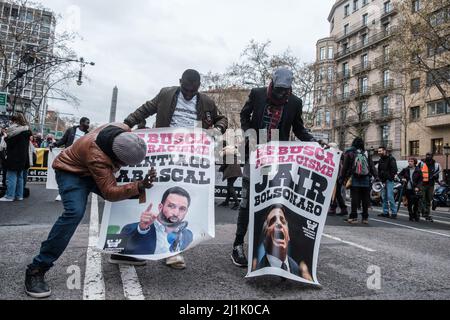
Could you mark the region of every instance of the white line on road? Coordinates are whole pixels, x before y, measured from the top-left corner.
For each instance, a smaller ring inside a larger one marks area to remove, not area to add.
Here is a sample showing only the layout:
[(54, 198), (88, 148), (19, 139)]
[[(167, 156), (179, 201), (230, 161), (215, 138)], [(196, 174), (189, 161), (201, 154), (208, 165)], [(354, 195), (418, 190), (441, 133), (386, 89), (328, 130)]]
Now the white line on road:
[(91, 201), (91, 210), (89, 232), (89, 243), (87, 251), (86, 266), (83, 294), (83, 300), (105, 300), (106, 296), (104, 279), (102, 272), (102, 258), (101, 253), (96, 251), (96, 246), (98, 241), (99, 229), (98, 200), (97, 195), (93, 193)]
[(139, 281), (135, 268), (133, 266), (123, 265), (119, 265), (123, 287), (124, 294), (127, 300), (145, 300), (140, 282)]
[(394, 223), (377, 219), (370, 219), (371, 221), (375, 221), (383, 223), (397, 226), (423, 232), (433, 234), (442, 236), (450, 238), (450, 235), (437, 232), (413, 227), (404, 225), (402, 224)]
[(323, 234), (324, 237), (340, 242), (344, 243), (348, 245), (356, 247), (369, 252), (376, 252), (376, 250), (360, 245), (352, 242), (343, 240), (339, 238), (327, 234)]
[[(445, 221), (441, 220), (440, 219), (447, 219), (443, 217), (439, 217), (439, 219), (438, 218), (437, 220), (434, 216), (433, 218), (434, 222), (443, 224), (450, 225), (450, 222)], [(400, 216), (408, 217), (409, 219), (409, 214), (398, 213), (399, 217)], [(383, 213), (383, 210), (377, 209), (373, 209), (372, 211), (376, 212)]]

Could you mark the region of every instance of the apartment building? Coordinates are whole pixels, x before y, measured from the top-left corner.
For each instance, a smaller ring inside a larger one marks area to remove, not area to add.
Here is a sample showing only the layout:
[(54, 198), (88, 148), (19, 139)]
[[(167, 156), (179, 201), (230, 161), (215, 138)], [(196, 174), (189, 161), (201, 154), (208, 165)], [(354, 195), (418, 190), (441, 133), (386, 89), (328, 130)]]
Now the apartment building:
[(52, 54), (55, 35), (55, 18), (53, 13), (47, 10), (15, 5), (0, 0), (0, 91), (7, 92), (9, 96), (9, 111), (14, 107), (15, 111), (22, 112), (30, 119), (35, 118), (45, 90), (47, 76), (46, 72), (48, 59)]
[(317, 51), (315, 97), (316, 122), (313, 131), (326, 131), (330, 133), (332, 140), (338, 143), (341, 149), (348, 147), (355, 136), (364, 136), (368, 148), (372, 147), (377, 148), (382, 145), (392, 150), (394, 156), (400, 156), (401, 146), (401, 123), (394, 115), (401, 111), (402, 102), (394, 94), (396, 78), (389, 68), (390, 41), (396, 29), (396, 19), (398, 11), (393, 0), (337, 0), (333, 6), (328, 18), (330, 25), (330, 36), (317, 42)]
[[(331, 9), (328, 19), (330, 23), (330, 36), (319, 40), (316, 46), (316, 78), (314, 103), (315, 119), (313, 131), (331, 133), (331, 139), (338, 143), (341, 149), (348, 147), (355, 136), (364, 136), (368, 148), (376, 148), (382, 145), (388, 147), (396, 158), (405, 158), (409, 156), (424, 157), (427, 152), (433, 152), (437, 161), (445, 168), (444, 147), (450, 143), (450, 107), (448, 103), (448, 97), (450, 77), (450, 52), (444, 48), (428, 48), (426, 60), (430, 67), (431, 72), (414, 72), (401, 76), (393, 70), (393, 51), (399, 22), (406, 14), (404, 10), (408, 10), (409, 19), (423, 10), (425, 5), (431, 5), (420, 0), (403, 1), (403, 12), (399, 0), (337, 0)], [(448, 23), (450, 19), (450, 7), (447, 5), (430, 15), (430, 24)], [(435, 86), (436, 73), (442, 81), (440, 90)]]

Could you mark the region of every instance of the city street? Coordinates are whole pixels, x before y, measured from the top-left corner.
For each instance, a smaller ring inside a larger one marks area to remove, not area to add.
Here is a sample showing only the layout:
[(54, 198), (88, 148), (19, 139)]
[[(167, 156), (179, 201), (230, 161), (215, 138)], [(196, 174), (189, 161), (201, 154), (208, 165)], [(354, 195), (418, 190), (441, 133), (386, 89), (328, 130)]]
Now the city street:
[[(144, 267), (119, 267), (108, 263), (107, 255), (101, 255), (87, 247), (95, 242), (104, 202), (94, 196), (88, 205), (85, 217), (68, 249), (47, 276), (53, 291), (51, 299), (60, 300), (85, 299), (107, 299), (114, 300), (135, 299), (158, 300), (164, 299), (217, 300), (279, 299), (283, 300), (348, 299), (450, 299), (450, 211), (444, 207), (434, 213), (435, 223), (413, 223), (408, 221), (407, 211), (403, 208), (398, 220), (378, 219), (379, 208), (371, 209), (371, 220), (369, 226), (345, 224), (342, 217), (328, 217), (319, 257), (318, 274), (322, 287), (308, 286), (274, 277), (245, 279), (246, 269), (239, 269), (231, 263), (230, 254), (238, 212), (216, 207), (216, 238), (185, 253), (187, 270), (176, 271), (167, 267), (161, 262), (150, 262)], [(23, 202), (0, 203), (0, 242), (2, 246), (0, 260), (0, 298), (5, 299), (27, 299), (23, 286), (25, 270), (55, 221), (62, 211), (62, 204), (54, 201), (57, 192), (46, 190), (44, 185), (31, 185), (31, 198)], [(378, 288), (370, 278), (376, 270), (381, 275), (381, 282)], [(81, 272), (77, 278), (77, 271)]]

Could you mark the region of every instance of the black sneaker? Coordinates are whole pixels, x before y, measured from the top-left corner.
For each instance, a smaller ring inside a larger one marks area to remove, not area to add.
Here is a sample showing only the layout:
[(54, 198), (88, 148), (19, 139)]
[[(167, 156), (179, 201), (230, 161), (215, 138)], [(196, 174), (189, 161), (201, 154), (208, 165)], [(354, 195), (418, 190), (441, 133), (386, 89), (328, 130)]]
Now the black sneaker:
[(147, 262), (144, 260), (133, 258), (131, 257), (118, 255), (112, 254), (109, 258), (109, 263), (114, 264), (120, 265), (121, 264), (126, 265), (141, 266), (145, 266)]
[(389, 214), (385, 215), (387, 214), (378, 214), (378, 217), (389, 218), (390, 218)]
[(390, 219), (397, 220), (397, 215), (392, 215), (391, 214)]
[(243, 245), (239, 245), (234, 247), (232, 253), (231, 257), (234, 264), (239, 267), (247, 267), (248, 265), (248, 261), (246, 256), (245, 255)]
[(434, 222), (433, 218), (429, 216), (424, 219), (428, 222)]
[(37, 268), (33, 269), (28, 268), (26, 271), (25, 287), (25, 291), (27, 295), (31, 296), (31, 297), (40, 299), (49, 297), (51, 295), (51, 291), (48, 285), (44, 279), (45, 275), (45, 271)]

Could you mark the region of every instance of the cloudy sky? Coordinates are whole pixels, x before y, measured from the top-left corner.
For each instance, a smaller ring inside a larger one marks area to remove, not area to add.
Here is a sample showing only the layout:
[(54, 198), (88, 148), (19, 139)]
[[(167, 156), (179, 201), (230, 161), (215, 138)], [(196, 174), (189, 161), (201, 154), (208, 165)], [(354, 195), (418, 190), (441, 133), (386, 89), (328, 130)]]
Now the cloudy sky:
[(261, 42), (272, 40), (271, 53), (277, 53), (289, 49), (304, 62), (314, 61), (316, 40), (329, 34), (327, 18), (334, 0), (307, 1), (303, 0), (279, 0), (275, 1), (249, 0), (82, 0), (42, 0), (44, 5), (62, 16), (59, 27), (77, 31), (82, 38), (72, 46), (80, 56), (97, 64), (93, 67), (87, 67), (85, 73), (91, 80), (80, 87), (75, 85), (70, 88), (82, 101), (78, 110), (63, 102), (49, 100), (50, 109), (73, 114), (78, 117), (89, 116), (92, 122), (104, 123), (108, 121), (112, 90), (116, 84), (119, 88), (117, 121), (121, 121), (138, 106), (155, 96), (162, 87), (176, 85), (184, 69), (193, 68), (201, 72), (224, 72), (228, 66), (239, 58), (240, 54), (251, 39)]

